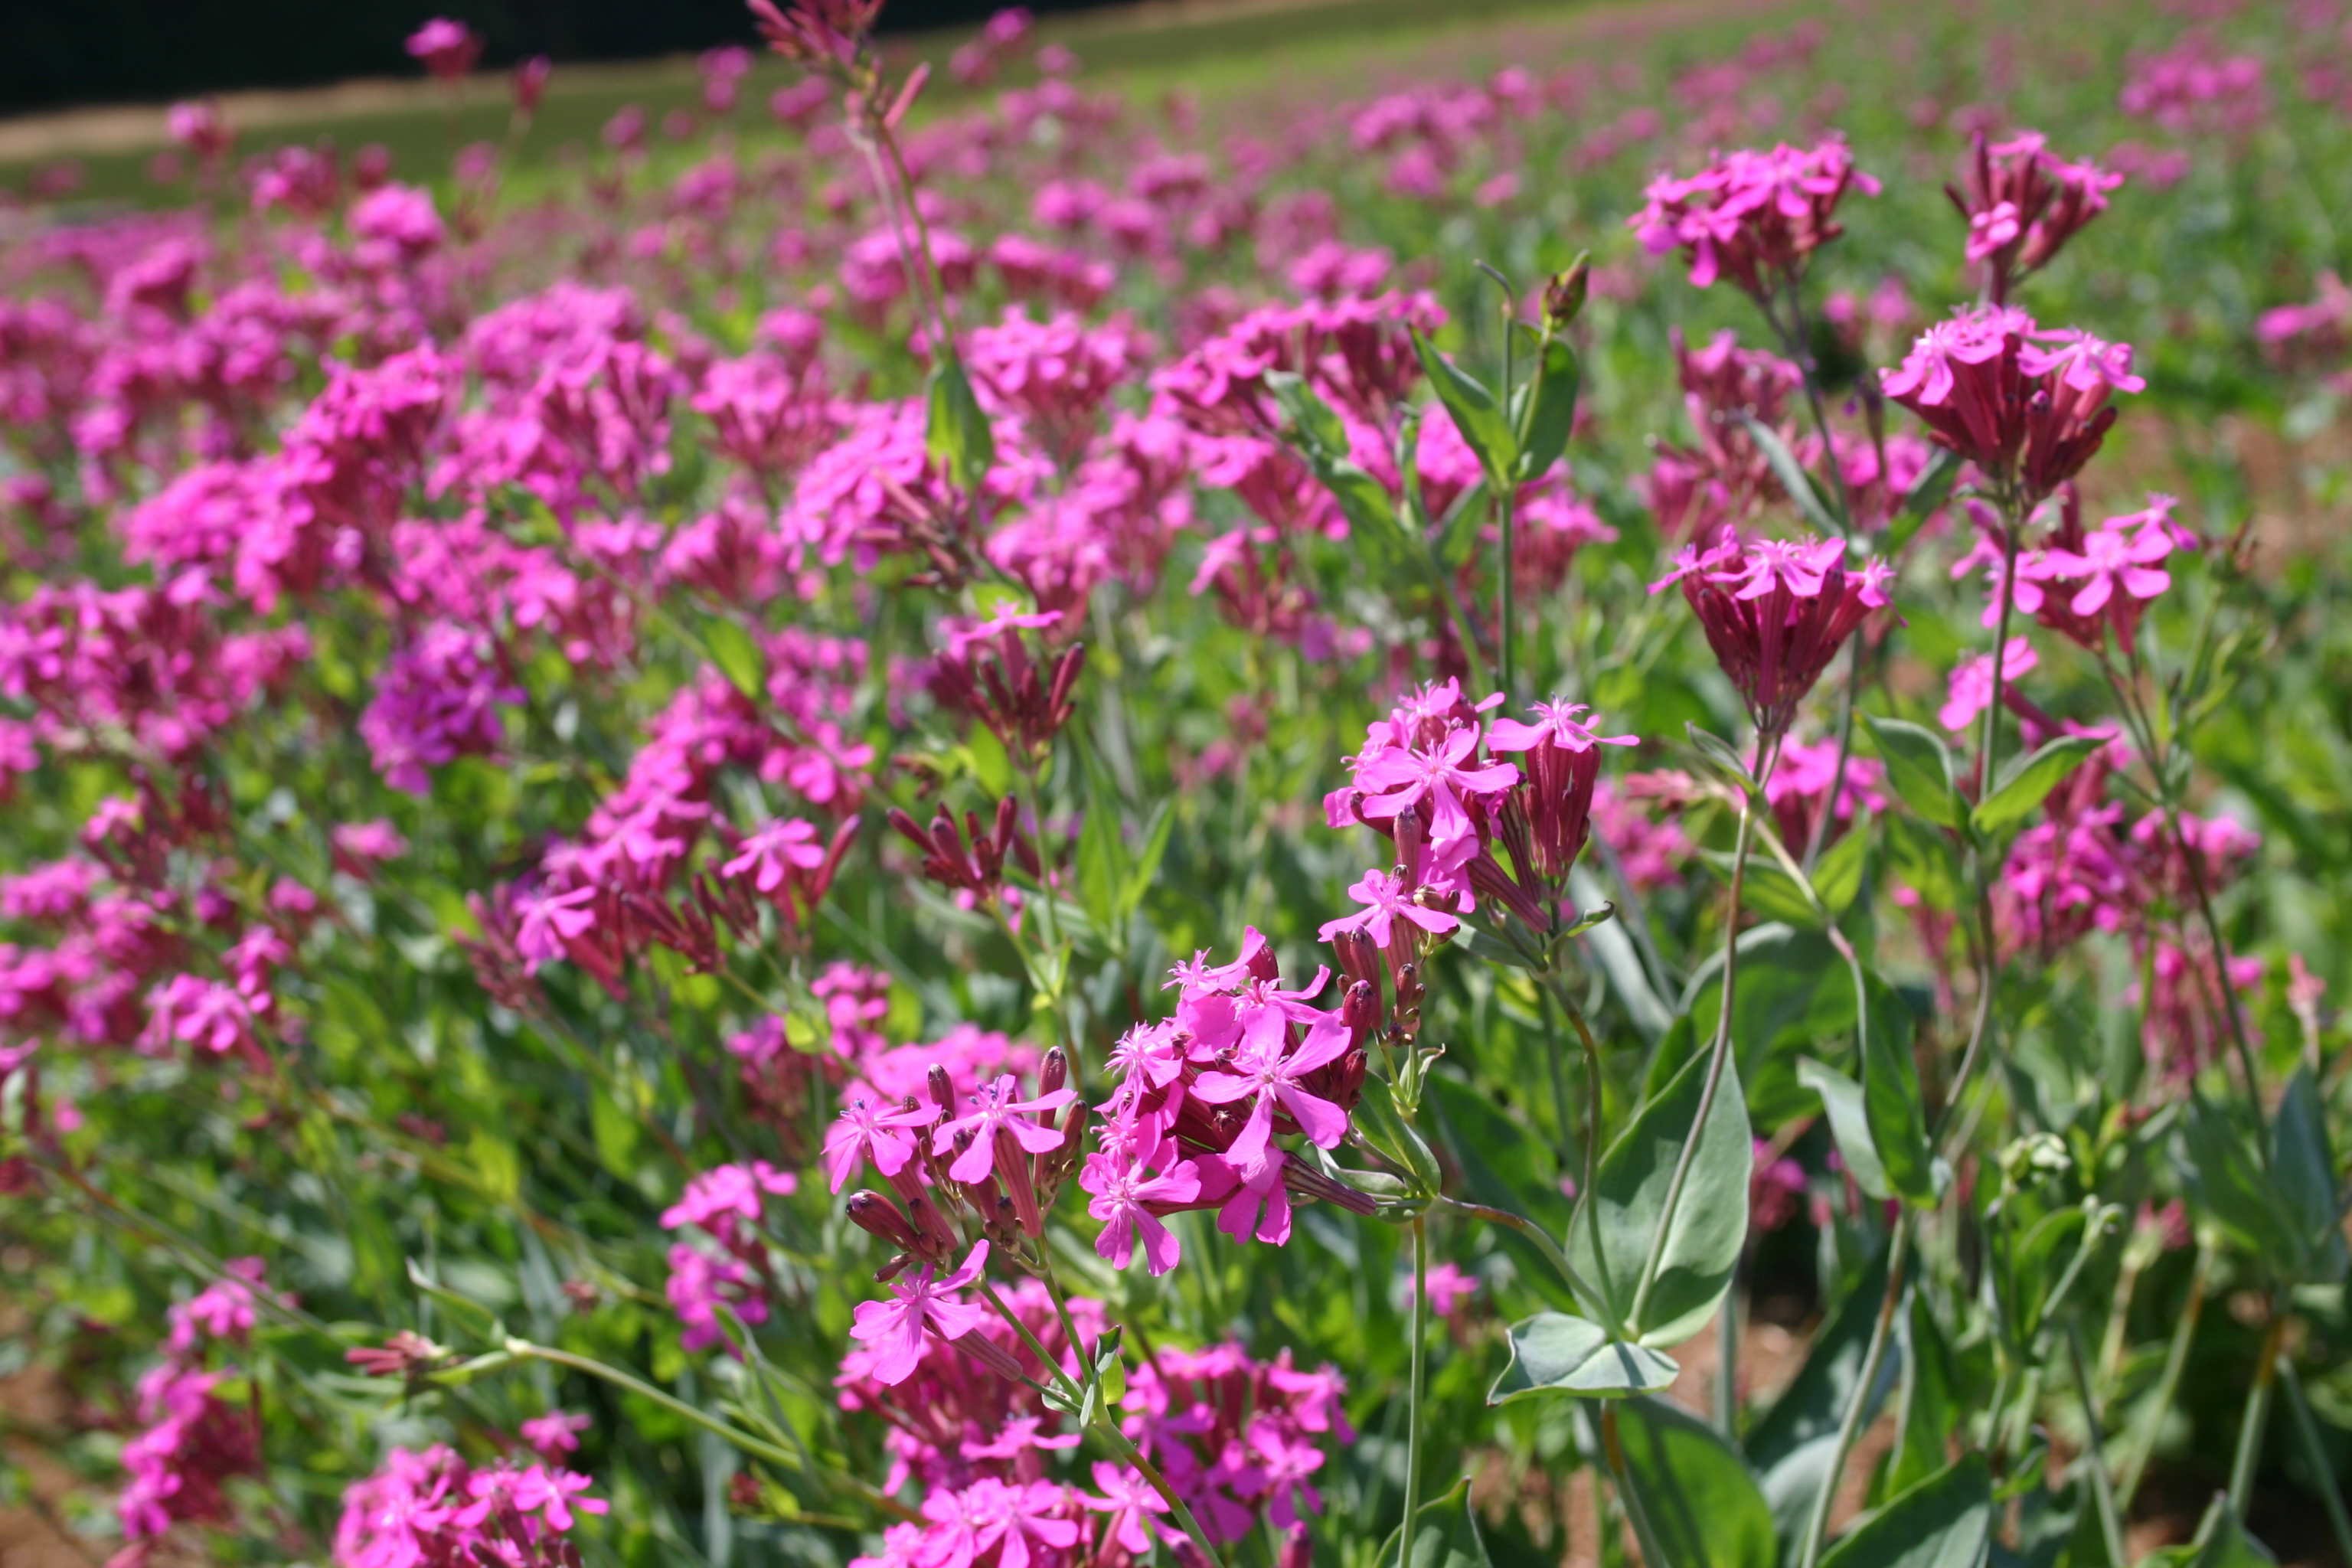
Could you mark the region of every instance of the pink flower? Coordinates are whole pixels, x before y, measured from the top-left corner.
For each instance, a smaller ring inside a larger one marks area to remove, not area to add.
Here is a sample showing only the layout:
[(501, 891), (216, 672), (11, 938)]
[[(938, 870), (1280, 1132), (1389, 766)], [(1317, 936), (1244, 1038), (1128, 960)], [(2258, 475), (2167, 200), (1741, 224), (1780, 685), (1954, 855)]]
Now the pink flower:
[(850, 1337), (875, 1347), (877, 1353), (870, 1375), (886, 1385), (898, 1385), (912, 1375), (922, 1354), (926, 1330), (946, 1340), (958, 1339), (978, 1328), (987, 1318), (987, 1310), (947, 1295), (981, 1279), (990, 1247), (984, 1239), (976, 1245), (961, 1268), (943, 1279), (934, 1279), (935, 1269), (928, 1264), (892, 1283), (893, 1298), (887, 1301), (865, 1301), (856, 1307)]
[(1129, 1268), (1139, 1239), (1150, 1272), (1155, 1278), (1170, 1272), (1181, 1259), (1181, 1244), (1147, 1205), (1187, 1205), (1200, 1196), (1201, 1187), (1197, 1165), (1192, 1161), (1179, 1161), (1163, 1173), (1151, 1176), (1145, 1168), (1160, 1157), (1154, 1150), (1135, 1157), (1101, 1152), (1087, 1156), (1078, 1184), (1092, 1196), (1087, 1212), (1105, 1226), (1097, 1241), (1097, 1252), (1116, 1268)]
[[(1992, 700), (1993, 659), (1990, 653), (1966, 659), (1950, 675), (1948, 700), (1938, 714), (1939, 722), (1948, 731), (1958, 734), (1971, 725)], [(2038, 656), (2028, 638), (2013, 637), (2006, 646), (2001, 661), (2001, 675), (2004, 686), (2038, 667)]]
[(1150, 1552), (1153, 1537), (1149, 1517), (1166, 1514), (1171, 1506), (1134, 1467), (1097, 1460), (1092, 1467), (1093, 1479), (1102, 1496), (1081, 1496), (1080, 1500), (1087, 1509), (1111, 1515), (1105, 1522), (1105, 1535), (1139, 1560)]
[(1318, 939), (1328, 942), (1339, 931), (1364, 930), (1381, 949), (1390, 946), (1394, 921), (1403, 920), (1435, 936), (1452, 932), (1460, 923), (1454, 916), (1413, 901), (1416, 889), (1402, 876), (1371, 868), (1348, 892), (1367, 908), (1327, 922), (1318, 931)]
[(1431, 1310), (1440, 1318), (1451, 1318), (1459, 1310), (1463, 1303), (1481, 1287), (1477, 1278), (1465, 1274), (1455, 1264), (1446, 1261), (1433, 1266), (1424, 1276), (1424, 1288)]
[[(1049, 1124), (1029, 1120), (1028, 1113), (1056, 1111), (1076, 1099), (1075, 1090), (1064, 1088), (1026, 1101), (1018, 1100), (1015, 1077), (1007, 1072), (970, 1098), (975, 1109), (964, 1116), (944, 1123), (933, 1135), (932, 1148), (935, 1155), (957, 1155), (948, 1173), (960, 1184), (983, 1182), (997, 1166), (1000, 1134), (1033, 1154), (1059, 1148), (1064, 1135)], [(959, 1133), (970, 1133), (969, 1142), (958, 1152)]]
[(1518, 768), (1507, 763), (1477, 766), (1470, 761), (1481, 739), (1475, 726), (1458, 726), (1433, 746), (1410, 748), (1392, 746), (1357, 759), (1356, 782), (1365, 795), (1362, 811), (1370, 818), (1394, 818), (1426, 799), (1433, 808), (1427, 838), (1440, 846), (1475, 834), (1475, 827), (1464, 802), (1500, 794), (1519, 780)]
[(659, 1221), (666, 1230), (697, 1224), (727, 1240), (733, 1236), (738, 1219), (758, 1225), (761, 1215), (761, 1194), (789, 1194), (797, 1189), (796, 1174), (778, 1170), (762, 1161), (753, 1161), (749, 1166), (727, 1163), (692, 1178), (679, 1202), (663, 1212)]
[(1296, 1501), (1303, 1497), (1307, 1511), (1320, 1513), (1323, 1500), (1309, 1479), (1326, 1462), (1322, 1451), (1287, 1429), (1287, 1423), (1263, 1416), (1251, 1423), (1247, 1441), (1250, 1453), (1249, 1483), (1240, 1489), (1266, 1494), (1270, 1519), (1277, 1528), (1287, 1530), (1299, 1523)]
[(827, 852), (814, 826), (801, 819), (781, 819), (772, 821), (745, 839), (739, 854), (721, 867), (720, 875), (731, 879), (750, 875), (758, 892), (770, 895), (784, 884), (793, 868), (813, 869), (824, 864)]
[(520, 1435), (526, 1443), (549, 1460), (579, 1448), (578, 1434), (588, 1429), (593, 1424), (588, 1415), (552, 1410), (520, 1424)]
[(825, 1141), (824, 1151), (832, 1191), (837, 1194), (856, 1170), (861, 1158), (868, 1158), (885, 1178), (897, 1176), (917, 1152), (916, 1141), (899, 1129), (927, 1127), (939, 1114), (937, 1108), (877, 1110), (866, 1096), (856, 1095), (848, 1100)]
[(1299, 1079), (1341, 1056), (1351, 1043), (1349, 1029), (1337, 1015), (1318, 1015), (1297, 1049), (1284, 1055), (1277, 1045), (1253, 1042), (1234, 1060), (1235, 1072), (1205, 1071), (1191, 1089), (1195, 1099), (1220, 1105), (1255, 1097), (1250, 1119), (1225, 1152), (1230, 1161), (1244, 1166), (1258, 1160), (1266, 1152), (1277, 1105), (1289, 1114), (1310, 1142), (1324, 1149), (1337, 1147), (1346, 1135), (1349, 1117), (1339, 1107), (1303, 1089)]
[(462, 22), (437, 17), (428, 21), (406, 40), (405, 50), (423, 63), (435, 79), (448, 82), (470, 73), (481, 53), (483, 40)]

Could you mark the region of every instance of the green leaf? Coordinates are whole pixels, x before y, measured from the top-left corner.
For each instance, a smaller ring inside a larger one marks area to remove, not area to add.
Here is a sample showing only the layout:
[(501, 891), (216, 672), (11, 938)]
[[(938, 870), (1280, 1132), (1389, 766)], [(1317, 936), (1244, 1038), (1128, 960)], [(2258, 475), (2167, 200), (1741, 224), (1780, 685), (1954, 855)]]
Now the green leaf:
[(1919, 1206), (1933, 1206), (1942, 1190), (1927, 1133), (1921, 1094), (1909, 1043), (1913, 1025), (1908, 1008), (1892, 988), (1856, 964), (1854, 978), (1859, 990), (1857, 1020), (1865, 1109), (1873, 1140), (1893, 1193)]
[(2246, 1532), (2241, 1520), (2225, 1497), (2216, 1497), (2200, 1526), (2194, 1557), (2189, 1559), (2191, 1568), (2272, 1568), (2277, 1560), (2264, 1546)]
[[(1842, 959), (1822, 931), (1768, 921), (1739, 934), (1731, 1037), (1751, 1097), (1757, 1092), (1775, 1042), (1793, 1038), (1809, 1048), (1853, 1028), (1855, 998)], [(1723, 951), (1717, 948), (1691, 977), (1681, 1001), (1697, 1039), (1711, 1042), (1720, 1016)]]
[(1800, 1061), (1797, 1071), (1800, 1083), (1822, 1096), (1835, 1143), (1847, 1170), (1865, 1195), (1882, 1201), (1894, 1195), (1876, 1145), (1865, 1103), (1863, 1086), (1846, 1074), (1811, 1058)]
[(1345, 426), (1336, 412), (1304, 378), (1293, 372), (1269, 371), (1264, 378), (1291, 426), (1294, 434), (1312, 453), (1328, 458), (1344, 458), (1351, 449)]
[(1956, 789), (1951, 757), (1943, 740), (1921, 726), (1899, 720), (1879, 719), (1865, 713), (1861, 715), (1885, 763), (1888, 782), (1900, 798), (1922, 817), (1940, 827), (1958, 828), (1965, 819), (1966, 805)]
[(1746, 1237), (1752, 1144), (1737, 1061), (1727, 1061), (1666, 1235), (1654, 1283), (1638, 1321), (1633, 1312), (1641, 1278), (1663, 1222), (1675, 1170), (1703, 1097), (1709, 1057), (1700, 1052), (1646, 1105), (1606, 1152), (1570, 1233), (1570, 1258), (1580, 1276), (1607, 1297), (1611, 1309), (1642, 1344), (1669, 1349), (1698, 1331), (1712, 1314), (1729, 1283)]
[(1887, 542), (1886, 554), (1891, 558), (1899, 554), (1926, 520), (1945, 504), (1963, 461), (1955, 452), (1940, 448), (1913, 483), (1894, 520)]
[(1522, 390), (1523, 416), (1519, 425), (1517, 476), (1522, 484), (1540, 479), (1562, 455), (1572, 430), (1580, 381), (1580, 365), (1572, 347), (1564, 338), (1553, 337), (1544, 343), (1534, 382)]
[(1491, 487), (1498, 495), (1514, 489), (1517, 458), (1517, 443), (1510, 424), (1493, 392), (1437, 352), (1417, 327), (1410, 330), (1412, 342), (1423, 370), (1463, 438), (1478, 459)]
[(1885, 1481), (1890, 1492), (1898, 1494), (1933, 1474), (1948, 1462), (1946, 1442), (1959, 1428), (1966, 1413), (1951, 1350), (1923, 1291), (1910, 1291), (1908, 1310), (1896, 1321), (1902, 1373), (1896, 1442)]
[(766, 660), (762, 650), (743, 626), (727, 617), (711, 617), (702, 624), (702, 637), (712, 662), (741, 694), (756, 702), (765, 700)]
[(1537, 968), (1537, 960), (1506, 942), (1481, 931), (1465, 921), (1458, 929), (1453, 940), (1456, 945), (1486, 962), (1527, 970)]
[(1868, 817), (1856, 820), (1850, 828), (1822, 853), (1810, 874), (1812, 889), (1832, 920), (1839, 919), (1855, 901), (1864, 882), (1871, 838)]
[(1160, 800), (1145, 832), (1143, 848), (1130, 865), (1128, 879), (1118, 896), (1118, 912), (1121, 919), (1130, 916), (1139, 905), (1156, 876), (1170, 843), (1175, 820), (1171, 800)]
[(2189, 1164), (2189, 1182), (2193, 1200), (2202, 1215), (2217, 1223), (2241, 1249), (2296, 1278), (2308, 1261), (2308, 1241), (2262, 1164), (2251, 1137), (2230, 1112), (2199, 1096), (2192, 1100), (2183, 1127), (2183, 1142)]
[(1986, 1552), (1993, 1517), (1989, 1464), (1980, 1453), (1971, 1453), (1899, 1495), (1838, 1542), (1822, 1560), (1822, 1568), (1975, 1568)]
[(1731, 743), (1692, 722), (1686, 722), (1685, 729), (1690, 741), (1706, 761), (1725, 775), (1727, 781), (1745, 794), (1753, 796), (1758, 786), (1747, 762)]
[(1673, 1359), (1658, 1350), (1612, 1339), (1604, 1328), (1583, 1318), (1559, 1312), (1542, 1312), (1512, 1326), (1509, 1334), (1511, 1359), (1488, 1394), (1489, 1405), (1499, 1405), (1549, 1391), (1579, 1396), (1613, 1398), (1662, 1392), (1672, 1384), (1679, 1370)]
[[(1885, 1288), (1889, 1252), (1882, 1244), (1815, 1336), (1795, 1379), (1748, 1431), (1743, 1447), (1751, 1464), (1763, 1475), (1763, 1489), (1783, 1539), (1793, 1541), (1809, 1521), (1814, 1501), (1825, 1479), (1839, 1426), (1859, 1380)], [(1878, 1378), (1865, 1403), (1864, 1420), (1874, 1417), (1896, 1372), (1890, 1358), (1882, 1358)]]
[[(1465, 1477), (1444, 1494), (1417, 1509), (1410, 1550), (1402, 1555), (1402, 1568), (1493, 1568), (1469, 1501), (1470, 1481)], [(1401, 1531), (1392, 1534), (1381, 1560), (1385, 1563), (1394, 1560), (1391, 1554)]]
[(1774, 1568), (1778, 1550), (1772, 1514), (1747, 1463), (1709, 1426), (1666, 1402), (1645, 1398), (1628, 1401), (1620, 1410), (1618, 1426), (1625, 1461), (1626, 1483), (1665, 1563), (1656, 1568)]
[(2076, 765), (2107, 742), (2102, 737), (2065, 736), (2054, 740), (2005, 768), (1993, 790), (1971, 813), (1972, 826), (1978, 833), (1990, 837), (2022, 822)]
[(1404, 1120), (1395, 1106), (1389, 1083), (1376, 1077), (1367, 1077), (1358, 1111), (1359, 1127), (1374, 1147), (1396, 1164), (1411, 1172), (1423, 1195), (1437, 1194), (1442, 1184), (1442, 1175), (1432, 1151), (1416, 1129)]
[(1119, 895), (1127, 878), (1126, 856), (1114, 810), (1104, 794), (1095, 793), (1084, 817), (1076, 851), (1076, 881), (1082, 902), (1097, 931), (1109, 938), (1118, 921)]
[(950, 349), (932, 368), (927, 383), (926, 452), (943, 466), (954, 485), (965, 490), (976, 489), (987, 475), (996, 457), (992, 428), (958, 356)]
[[(1551, 1161), (1542, 1143), (1512, 1121), (1497, 1104), (1476, 1087), (1448, 1073), (1433, 1073), (1427, 1080), (1424, 1104), (1433, 1104), (1446, 1147), (1472, 1196), (1481, 1203), (1525, 1215), (1555, 1238), (1563, 1233), (1573, 1211), (1547, 1170)], [(1533, 1241), (1514, 1228), (1496, 1225), (1490, 1233), (1512, 1258), (1521, 1281), (1550, 1304), (1563, 1310), (1580, 1310), (1580, 1305), (1553, 1263)]]
[(2282, 1215), (2300, 1235), (2308, 1262), (2302, 1271), (2306, 1282), (2331, 1283), (2345, 1278), (2347, 1262), (2345, 1243), (2336, 1225), (2336, 1172), (2326, 1123), (2324, 1103), (2308, 1067), (2298, 1067), (2280, 1102), (2273, 1119), (2271, 1175)]
[(1823, 534), (1843, 538), (1846, 531), (1833, 516), (1817, 486), (1774, 429), (1743, 412), (1740, 420), (1766, 458), (1774, 474), (1799, 510), (1811, 526)]

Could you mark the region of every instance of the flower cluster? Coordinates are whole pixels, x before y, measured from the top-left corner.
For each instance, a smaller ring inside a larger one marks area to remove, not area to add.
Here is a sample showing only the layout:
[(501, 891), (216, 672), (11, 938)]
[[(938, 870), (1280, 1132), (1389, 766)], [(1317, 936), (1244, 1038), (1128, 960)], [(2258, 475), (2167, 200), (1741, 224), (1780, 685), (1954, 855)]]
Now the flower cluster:
[(1705, 169), (1688, 177), (1662, 176), (1646, 187), (1644, 207), (1627, 221), (1653, 256), (1680, 248), (1690, 263), (1690, 283), (1704, 289), (1724, 277), (1759, 300), (1777, 302), (1783, 289), (1801, 277), (1813, 251), (1843, 232), (1834, 213), (1849, 189), (1874, 195), (1880, 188), (1875, 178), (1856, 169), (1844, 142), (1832, 137), (1806, 149), (1782, 143), (1767, 152), (1745, 149), (1714, 155)]
[(2078, 330), (2042, 330), (2022, 310), (1990, 304), (1964, 310), (1920, 335), (1901, 366), (1881, 373), (1885, 395), (1919, 416), (1937, 442), (1972, 463), (1996, 485), (2015, 487), (2029, 504), (2039, 502), (2076, 474), (2098, 449), (2118, 414), (2108, 400), (2112, 392), (2142, 392), (2146, 382), (2131, 372), (2131, 346), (2110, 343)]
[(1697, 616), (1719, 664), (1741, 696), (1766, 752), (1784, 738), (1800, 705), (1844, 642), (1876, 610), (1886, 607), (1891, 568), (1874, 558), (1848, 572), (1846, 545), (1839, 540), (1759, 540), (1744, 545), (1728, 527), (1709, 546), (1685, 545), (1667, 575), (1650, 586), (1653, 594), (1676, 583)]
[(503, 1568), (580, 1568), (581, 1554), (567, 1536), (577, 1524), (576, 1513), (604, 1514), (609, 1503), (582, 1495), (592, 1483), (589, 1477), (537, 1463), (521, 1469), (503, 1461), (475, 1468), (448, 1447), (437, 1444), (420, 1452), (394, 1447), (378, 1471), (347, 1488), (334, 1536), (333, 1560), (343, 1568), (476, 1568), (495, 1563)]
[(136, 1391), (139, 1430), (123, 1446), (121, 1460), (127, 1477), (116, 1506), (128, 1548), (118, 1561), (135, 1568), (176, 1521), (230, 1522), (234, 1517), (222, 1484), (233, 1477), (259, 1475), (261, 1456), (257, 1410), (231, 1403), (238, 1375), (233, 1368), (205, 1370), (211, 1345), (243, 1346), (256, 1323), (256, 1293), (263, 1273), (260, 1258), (239, 1258), (228, 1263), (229, 1273), (171, 1310), (165, 1359), (141, 1378)]
[(1966, 259), (1986, 269), (1989, 297), (1995, 305), (2006, 304), (2015, 282), (2050, 264), (2066, 242), (2108, 206), (2107, 193), (2123, 184), (2124, 175), (2104, 170), (2093, 162), (2068, 162), (2049, 153), (2042, 134), (2027, 131), (2004, 142), (1993, 142), (1980, 131), (1973, 138), (1962, 186), (1946, 185), (1946, 193), (1969, 225)]

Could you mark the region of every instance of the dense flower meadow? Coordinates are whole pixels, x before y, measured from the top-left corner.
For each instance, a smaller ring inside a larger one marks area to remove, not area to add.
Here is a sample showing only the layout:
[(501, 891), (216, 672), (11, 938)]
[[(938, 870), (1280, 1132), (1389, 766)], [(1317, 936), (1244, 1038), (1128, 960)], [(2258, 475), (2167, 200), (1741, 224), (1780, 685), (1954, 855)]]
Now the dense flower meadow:
[[(1479, 1568), (1553, 1563), (1769, 1568), (2352, 1560), (2343, 991), (2352, 981), (2352, 721), (2335, 410), (2351, 388), (2351, 21), (2338, 5), (1829, 10), (1655, 34), (1629, 22), (1326, 94), (1131, 100), (1006, 11), (932, 74), (874, 45), (877, 0), (750, 0), (783, 86), (744, 47), (705, 56), (700, 113), (617, 115), (593, 153), (547, 170), (488, 142), (405, 170), (380, 148), (253, 147), (214, 105), (179, 106), (167, 203), (136, 213), (15, 204), (0, 263), (0, 1527), (118, 1568), (209, 1561), (395, 1568)], [(481, 40), (435, 18), (408, 49), (437, 79), (473, 72)], [(543, 59), (513, 75), (518, 137), (551, 80)]]

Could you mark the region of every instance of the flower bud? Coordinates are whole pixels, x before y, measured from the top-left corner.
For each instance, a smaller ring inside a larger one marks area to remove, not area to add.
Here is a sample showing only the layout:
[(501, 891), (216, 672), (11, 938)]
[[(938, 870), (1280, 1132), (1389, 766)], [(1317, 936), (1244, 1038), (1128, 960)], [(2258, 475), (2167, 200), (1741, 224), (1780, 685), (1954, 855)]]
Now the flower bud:
[(915, 1228), (888, 1199), (870, 1190), (859, 1190), (852, 1194), (846, 1204), (846, 1216), (861, 1228), (904, 1251), (921, 1250), (922, 1242)]
[(1067, 1079), (1068, 1059), (1063, 1048), (1057, 1046), (1047, 1050), (1040, 1068), (1039, 1078), (1039, 1092), (1041, 1096), (1050, 1096), (1064, 1087)]
[(1587, 300), (1591, 268), (1589, 252), (1580, 252), (1566, 270), (1551, 277), (1545, 289), (1543, 299), (1546, 330), (1555, 333), (1564, 329), (1577, 318)]

